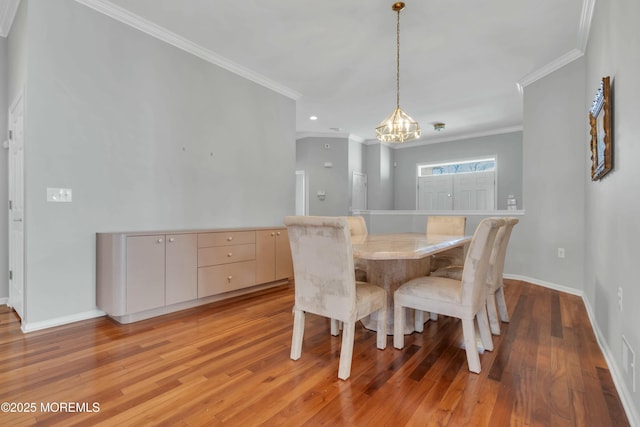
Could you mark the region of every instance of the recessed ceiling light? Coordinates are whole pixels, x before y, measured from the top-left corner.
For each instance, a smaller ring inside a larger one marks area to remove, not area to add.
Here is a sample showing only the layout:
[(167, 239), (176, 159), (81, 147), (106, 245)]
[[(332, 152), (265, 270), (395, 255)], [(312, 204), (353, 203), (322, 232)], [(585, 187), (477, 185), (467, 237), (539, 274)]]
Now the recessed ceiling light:
[(317, 116), (313, 115), (308, 118), (311, 120), (317, 120), (318, 118)]

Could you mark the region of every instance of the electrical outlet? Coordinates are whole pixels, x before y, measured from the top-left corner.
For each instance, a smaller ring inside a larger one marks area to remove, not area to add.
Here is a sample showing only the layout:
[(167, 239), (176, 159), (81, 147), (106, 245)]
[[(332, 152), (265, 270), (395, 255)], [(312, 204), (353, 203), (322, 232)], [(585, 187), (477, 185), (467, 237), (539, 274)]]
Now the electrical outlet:
[(620, 288), (619, 286), (617, 295), (618, 297), (618, 303), (620, 311), (623, 311), (623, 291), (621, 287)]
[(72, 189), (66, 188), (47, 188), (47, 202), (72, 202)]
[(557, 253), (558, 258), (565, 258), (565, 249), (563, 248), (558, 248)]
[(632, 386), (632, 391), (635, 392), (636, 391), (635, 370), (635, 354), (631, 348), (625, 336), (623, 334), (622, 339), (622, 365), (624, 373), (630, 379)]

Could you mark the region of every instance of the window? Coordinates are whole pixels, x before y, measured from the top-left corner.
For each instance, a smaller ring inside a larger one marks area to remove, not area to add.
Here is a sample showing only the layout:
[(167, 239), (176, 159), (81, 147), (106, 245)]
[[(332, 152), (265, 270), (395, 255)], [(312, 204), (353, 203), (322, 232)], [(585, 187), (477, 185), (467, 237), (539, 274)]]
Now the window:
[(427, 164), (418, 164), (417, 169), (417, 210), (495, 210), (496, 161), (495, 157), (458, 161)]
[(470, 173), (488, 171), (495, 171), (496, 167), (496, 163), (495, 158), (485, 158), (483, 159), (479, 159), (455, 162), (418, 165), (418, 176), (445, 175), (463, 173)]

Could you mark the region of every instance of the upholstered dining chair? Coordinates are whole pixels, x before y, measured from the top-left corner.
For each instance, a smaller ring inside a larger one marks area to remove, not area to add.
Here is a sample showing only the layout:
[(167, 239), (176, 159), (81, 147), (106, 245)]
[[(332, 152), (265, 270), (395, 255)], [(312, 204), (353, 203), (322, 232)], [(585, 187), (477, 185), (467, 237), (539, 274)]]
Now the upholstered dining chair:
[(460, 281), (444, 277), (424, 276), (413, 279), (400, 286), (394, 293), (394, 347), (400, 349), (404, 348), (404, 333), (405, 309), (409, 308), (461, 318), (466, 353), (469, 370), (476, 373), (481, 371), (480, 360), (476, 344), (475, 321), (477, 322), (484, 350), (494, 350), (486, 310), (486, 299), (487, 291), (486, 280), (490, 257), (497, 231), (506, 221), (501, 218), (486, 218), (479, 223), (469, 247)]
[[(498, 319), (498, 314), (501, 321), (505, 322), (509, 322), (509, 317), (504, 294), (504, 285), (503, 278), (505, 261), (508, 244), (513, 228), (520, 221), (514, 217), (509, 217), (505, 219), (505, 225), (498, 230), (491, 254), (487, 278), (487, 298), (486, 300), (488, 316), (492, 334), (496, 335), (500, 335), (500, 322)], [(433, 271), (431, 276), (446, 277), (461, 281), (463, 266), (450, 266)]]
[[(427, 236), (432, 235), (440, 235), (463, 236), (465, 232), (466, 222), (466, 217), (462, 216), (429, 216), (427, 219), (427, 228), (426, 232)], [(461, 265), (464, 261), (464, 247), (457, 247), (431, 257), (431, 271), (451, 265)]]
[(382, 349), (386, 347), (386, 328), (387, 298), (386, 291), (380, 287), (363, 282), (355, 282), (353, 253), (347, 220), (343, 217), (290, 216), (283, 221), (287, 227), (293, 259), (295, 291), (294, 318), (291, 353), (290, 358), (297, 361), (301, 356), (306, 312), (331, 318), (331, 334), (338, 335), (337, 322), (343, 322), (342, 340), (338, 373), (339, 378), (345, 380), (350, 376), (356, 321), (377, 311), (377, 348)]
[[(362, 216), (347, 216), (346, 218), (349, 226), (350, 232), (351, 237), (365, 237), (368, 233), (366, 222)], [(364, 261), (360, 259), (354, 259), (355, 269), (355, 273), (356, 281), (367, 281), (367, 270), (366, 265)]]

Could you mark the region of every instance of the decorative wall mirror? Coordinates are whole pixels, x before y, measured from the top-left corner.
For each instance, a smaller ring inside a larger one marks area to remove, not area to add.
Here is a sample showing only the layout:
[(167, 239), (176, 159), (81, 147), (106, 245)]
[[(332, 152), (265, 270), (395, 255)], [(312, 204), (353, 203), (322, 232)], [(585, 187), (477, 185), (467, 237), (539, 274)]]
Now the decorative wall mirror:
[(589, 117), (591, 129), (590, 133), (591, 137), (591, 151), (592, 169), (591, 171), (592, 181), (600, 180), (603, 177), (612, 169), (613, 155), (612, 149), (611, 110), (610, 85), (610, 78), (607, 76), (602, 78), (600, 86), (596, 94), (590, 110)]

